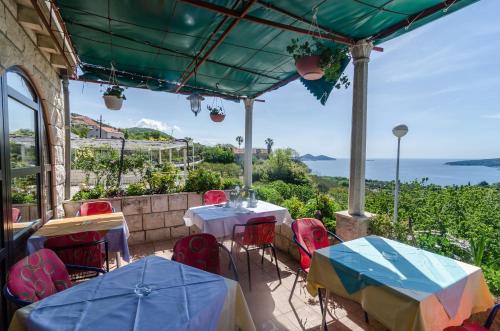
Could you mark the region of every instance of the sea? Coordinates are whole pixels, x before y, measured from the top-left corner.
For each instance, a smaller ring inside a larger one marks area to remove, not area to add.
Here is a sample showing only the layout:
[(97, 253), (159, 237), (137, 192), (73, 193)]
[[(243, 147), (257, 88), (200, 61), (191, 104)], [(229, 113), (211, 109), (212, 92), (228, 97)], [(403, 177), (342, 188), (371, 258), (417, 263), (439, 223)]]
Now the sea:
[[(428, 178), (428, 183), (436, 184), (442, 186), (476, 184), (485, 181), (490, 184), (500, 182), (500, 169), (483, 166), (464, 166), (446, 165), (445, 162), (456, 161), (460, 161), (457, 159), (400, 159), (400, 182), (409, 182), (415, 180), (420, 180), (425, 177)], [(324, 176), (328, 176), (349, 177), (349, 159), (337, 159), (328, 161), (306, 161), (304, 162), (311, 170), (313, 174)], [(370, 159), (366, 161), (366, 179), (390, 181), (395, 179), (396, 169), (396, 159)]]

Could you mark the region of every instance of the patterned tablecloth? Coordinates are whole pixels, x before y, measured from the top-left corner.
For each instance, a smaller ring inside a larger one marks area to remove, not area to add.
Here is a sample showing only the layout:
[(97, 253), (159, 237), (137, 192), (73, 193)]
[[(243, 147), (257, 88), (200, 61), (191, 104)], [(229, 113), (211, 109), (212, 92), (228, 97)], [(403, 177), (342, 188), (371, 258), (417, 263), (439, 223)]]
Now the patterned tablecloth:
[(223, 277), (155, 256), (149, 256), (138, 261), (58, 293), (38, 302), (17, 310), (8, 331), (40, 330), (38, 331), (83, 330), (99, 331), (104, 330), (146, 330), (225, 331), (229, 330), (256, 331), (239, 283)]
[(226, 207), (223, 205), (209, 205), (198, 207), (194, 207), (187, 210), (184, 216), (184, 221), (186, 226), (196, 225), (203, 233), (209, 233), (213, 235), (217, 238), (231, 237), (234, 224), (246, 224), (249, 219), (264, 216), (275, 216), (276, 220), (276, 224), (281, 224), (287, 222), (291, 222), (291, 217), (287, 209), (264, 201), (257, 201), (255, 205), (250, 206), (245, 202), (241, 208)]
[(109, 252), (120, 252), (122, 257), (125, 261), (129, 261), (130, 257), (128, 245), (129, 230), (122, 212), (115, 213), (87, 216), (76, 217), (50, 220), (44, 225), (28, 239), (27, 245), (28, 255), (44, 247), (44, 243), (48, 238), (58, 236), (88, 231), (97, 231), (104, 235), (108, 242)]
[(361, 303), (363, 309), (391, 330), (442, 330), (448, 326), (459, 325), (472, 314), (486, 310), (493, 305), (493, 300), (480, 268), (401, 243), (377, 236), (369, 236), (318, 250), (314, 253), (307, 281), (307, 288), (312, 295), (316, 295), (318, 288), (325, 288), (329, 291)]

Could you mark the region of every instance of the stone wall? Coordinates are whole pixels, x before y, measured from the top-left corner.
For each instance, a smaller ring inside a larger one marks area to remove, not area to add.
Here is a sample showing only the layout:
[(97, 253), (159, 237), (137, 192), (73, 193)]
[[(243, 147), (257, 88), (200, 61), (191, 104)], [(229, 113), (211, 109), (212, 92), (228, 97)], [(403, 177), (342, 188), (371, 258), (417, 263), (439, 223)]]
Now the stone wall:
[(60, 79), (56, 70), (50, 63), (46, 56), (42, 53), (29, 36), (33, 31), (26, 30), (17, 22), (17, 3), (12, 0), (0, 0), (0, 74), (10, 67), (17, 66), (22, 69), (31, 80), (41, 99), (45, 122), (47, 127), (48, 140), (51, 146), (53, 183), (52, 184), (54, 195), (52, 200), (55, 206), (55, 217), (62, 216), (62, 203), (64, 199), (64, 184), (65, 180), (64, 159), (64, 120), (62, 88)]
[[(188, 208), (202, 205), (202, 195), (197, 193), (185, 192), (172, 194), (137, 196), (129, 197), (89, 200), (90, 201), (107, 201), (111, 202), (116, 211), (123, 211), (130, 233), (129, 244), (132, 245), (149, 242), (167, 240), (180, 238), (200, 231), (196, 226), (188, 227), (184, 225), (183, 216)], [(289, 224), (276, 225), (275, 247), (298, 260), (298, 253), (296, 245), (292, 241), (292, 232)], [(81, 201), (65, 201), (63, 205), (66, 217), (70, 217), (75, 216), (82, 203)]]

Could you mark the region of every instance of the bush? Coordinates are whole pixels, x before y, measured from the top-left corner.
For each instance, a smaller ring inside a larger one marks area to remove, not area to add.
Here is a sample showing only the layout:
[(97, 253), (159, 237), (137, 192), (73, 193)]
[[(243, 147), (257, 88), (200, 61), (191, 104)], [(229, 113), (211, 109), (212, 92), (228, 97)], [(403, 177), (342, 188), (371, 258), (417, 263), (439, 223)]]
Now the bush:
[(185, 184), (185, 191), (202, 193), (211, 190), (218, 189), (222, 189), (222, 180), (219, 174), (209, 170), (201, 169), (197, 169), (189, 172), (188, 177)]
[(232, 189), (236, 187), (237, 186), (243, 186), (243, 184), (241, 180), (237, 178), (223, 178), (222, 181), (222, 188), (225, 189)]
[(268, 160), (256, 165), (253, 176), (255, 180), (268, 181), (270, 182), (280, 180), (286, 183), (302, 185), (311, 183), (308, 174), (309, 170), (303, 162), (294, 159), (294, 151), (291, 149), (278, 149), (271, 154)]
[(152, 194), (161, 194), (172, 193), (177, 191), (177, 183), (179, 180), (179, 171), (174, 165), (170, 163), (165, 163), (159, 170), (147, 172), (145, 178), (149, 186), (149, 189)]
[(291, 197), (293, 198), (283, 201), (282, 206), (288, 209), (289, 212), (293, 220), (294, 219), (301, 218), (305, 216), (303, 215), (304, 209), (304, 203), (301, 201), (296, 197)]
[(269, 202), (275, 204), (280, 205), (282, 204), (284, 199), (281, 195), (275, 188), (269, 186), (261, 185), (254, 187), (257, 199)]
[(243, 173), (243, 170), (241, 166), (235, 163), (213, 163), (203, 162), (197, 167), (202, 168), (203, 168), (207, 170), (211, 170), (218, 173), (223, 177), (229, 177), (236, 178), (240, 177)]
[(139, 196), (144, 195), (147, 193), (147, 189), (144, 183), (140, 182), (136, 183), (129, 184), (126, 190), (127, 197), (128, 196)]
[(75, 194), (72, 198), (72, 200), (76, 201), (87, 200), (98, 199), (104, 197), (105, 191), (103, 186), (102, 185), (98, 185), (93, 188), (86, 188), (82, 189)]
[(233, 163), (235, 158), (234, 159), (234, 154), (231, 148), (222, 146), (218, 146), (214, 147), (208, 147), (202, 152), (202, 156), (205, 162), (214, 163), (221, 163), (226, 164)]

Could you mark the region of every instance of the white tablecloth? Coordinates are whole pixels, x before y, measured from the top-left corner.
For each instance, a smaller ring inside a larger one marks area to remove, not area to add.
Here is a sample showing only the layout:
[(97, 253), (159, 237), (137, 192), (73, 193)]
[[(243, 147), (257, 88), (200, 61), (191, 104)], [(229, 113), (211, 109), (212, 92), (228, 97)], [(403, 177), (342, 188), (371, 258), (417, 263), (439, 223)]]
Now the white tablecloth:
[(194, 207), (187, 210), (184, 216), (184, 221), (186, 226), (196, 225), (203, 233), (209, 233), (213, 235), (217, 238), (231, 237), (234, 224), (246, 224), (248, 220), (256, 217), (267, 216), (274, 216), (276, 219), (276, 224), (288, 223), (291, 222), (291, 217), (287, 209), (264, 201), (257, 201), (255, 206), (249, 207), (245, 201), (242, 208), (235, 208), (216, 205), (209, 205), (198, 207)]
[(238, 283), (219, 276), (156, 256), (150, 256), (136, 262), (58, 293), (17, 311), (10, 326), (9, 331), (26, 330), (54, 331), (71, 330), (142, 330), (146, 331), (159, 330), (180, 330), (187, 331), (208, 330), (234, 330), (238, 328), (245, 331), (254, 331), (255, 327), (252, 321)]

